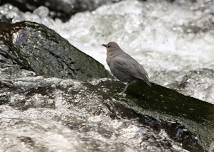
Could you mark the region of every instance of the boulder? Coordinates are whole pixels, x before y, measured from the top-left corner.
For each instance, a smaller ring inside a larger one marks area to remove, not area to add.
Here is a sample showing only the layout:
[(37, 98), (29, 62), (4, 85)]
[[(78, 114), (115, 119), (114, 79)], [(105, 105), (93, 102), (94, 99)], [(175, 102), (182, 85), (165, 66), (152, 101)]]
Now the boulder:
[(9, 49), (10, 50), (3, 55), (9, 57), (15, 63), (19, 65), (24, 69), (34, 71), (36, 74), (41, 75), (48, 77), (70, 78), (74, 79), (85, 80), (96, 78), (110, 77), (110, 75), (107, 70), (105, 70), (104, 66), (91, 57), (82, 52), (72, 45), (58, 34), (54, 31), (41, 24), (25, 21), (12, 24), (0, 22), (0, 38)]

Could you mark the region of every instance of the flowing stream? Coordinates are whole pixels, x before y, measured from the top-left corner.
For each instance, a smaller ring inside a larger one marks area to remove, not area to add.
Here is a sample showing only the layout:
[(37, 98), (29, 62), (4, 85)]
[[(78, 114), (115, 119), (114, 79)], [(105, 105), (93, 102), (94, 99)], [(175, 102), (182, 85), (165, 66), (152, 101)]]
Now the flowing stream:
[[(82, 51), (96, 59), (108, 69), (106, 62), (106, 50), (100, 45), (112, 41), (117, 41), (124, 50), (142, 64), (148, 72), (151, 81), (166, 87), (174, 89), (183, 94), (214, 104), (214, 11), (214, 1), (210, 0), (203, 0), (193, 3), (187, 0), (177, 1), (172, 2), (157, 0), (145, 1), (129, 0), (125, 0), (112, 4), (107, 4), (102, 6), (91, 12), (83, 12), (73, 15), (69, 21), (63, 22), (58, 19), (53, 19), (48, 16), (49, 12), (48, 8), (41, 6), (32, 13), (28, 12), (23, 13), (13, 6), (8, 4), (4, 5), (0, 7), (0, 14), (12, 19), (15, 22), (26, 20), (44, 24), (57, 32), (71, 43)], [(23, 71), (22, 75), (26, 76), (26, 79), (19, 78), (13, 81), (14, 85), (18, 88), (25, 87), (29, 89), (36, 87), (41, 86), (50, 91), (46, 95), (42, 94), (43, 90), (36, 91), (40, 92), (28, 96), (21, 92), (13, 94), (10, 100), (10, 105), (0, 105), (0, 112), (1, 125), (0, 138), (1, 143), (0, 150), (16, 151), (61, 151), (65, 152), (70, 151), (116, 151), (123, 151), (127, 152), (136, 151), (186, 151), (180, 144), (171, 139), (165, 131), (155, 132), (150, 128), (141, 124), (136, 120), (122, 118), (120, 119), (112, 119), (108, 108), (103, 105), (102, 100), (98, 94), (94, 95), (94, 91), (89, 89), (80, 82), (55, 78), (44, 78), (37, 76), (32, 72)], [(69, 86), (73, 91), (78, 93), (73, 96), (69, 93)], [(96, 79), (91, 85), (97, 84)], [(32, 75), (36, 77), (27, 79)], [(67, 92), (60, 88), (68, 89)], [(107, 102), (110, 100), (106, 99), (103, 101)], [(24, 106), (23, 110), (23, 101), (25, 101)], [(68, 102), (72, 99), (72, 103)], [(210, 148), (212, 151), (212, 144)]]

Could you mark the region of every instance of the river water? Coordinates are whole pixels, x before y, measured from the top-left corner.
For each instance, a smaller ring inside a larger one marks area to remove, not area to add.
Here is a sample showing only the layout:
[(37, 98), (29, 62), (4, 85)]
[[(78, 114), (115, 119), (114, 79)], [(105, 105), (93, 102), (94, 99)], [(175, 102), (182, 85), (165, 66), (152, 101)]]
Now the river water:
[[(58, 19), (53, 20), (48, 16), (49, 10), (44, 7), (37, 8), (33, 13), (27, 12), (23, 13), (16, 8), (10, 5), (5, 5), (0, 7), (0, 13), (12, 18), (14, 22), (26, 20), (33, 21), (44, 24), (57, 32), (71, 43), (82, 51), (96, 59), (108, 69), (105, 59), (106, 57), (106, 50), (100, 44), (112, 41), (117, 41), (124, 50), (142, 64), (148, 72), (151, 81), (167, 87), (175, 89), (182, 93), (214, 104), (214, 15), (214, 1), (199, 1), (195, 3), (183, 0), (171, 3), (167, 1), (160, 1), (154, 0), (143, 2), (135, 0), (126, 0), (116, 3), (102, 6), (91, 12), (84, 12), (75, 14), (69, 21), (63, 22)], [(84, 91), (84, 87), (78, 82), (53, 78), (43, 80), (39, 76), (31, 80), (16, 80), (17, 85), (24, 83), (27, 86), (33, 86), (44, 82), (53, 85), (60, 84), (66, 87), (70, 85), (74, 87), (80, 93), (71, 104), (66, 103), (67, 99), (74, 98), (60, 90), (54, 90), (53, 97), (38, 94), (34, 95), (27, 100), (31, 108), (25, 111), (19, 108), (19, 102), (27, 98), (22, 94), (14, 94), (11, 100), (12, 106), (4, 105), (0, 107), (1, 125), (2, 130), (0, 140), (3, 143), (1, 149), (6, 150), (8, 145), (12, 151), (18, 149), (27, 151), (33, 148), (34, 151), (81, 151), (110, 151), (167, 151), (166, 145), (169, 141), (173, 146), (173, 151), (185, 151), (180, 145), (170, 139), (164, 130), (158, 133), (154, 133), (150, 128), (144, 127), (134, 120), (129, 120), (125, 119), (115, 120), (108, 116), (108, 109), (99, 103), (93, 101), (100, 101), (99, 96), (91, 97), (87, 97), (82, 96), (80, 91)], [(95, 111), (95, 107), (101, 107), (102, 111), (100, 115), (94, 115)], [(75, 126), (82, 126), (79, 128), (75, 131)], [(74, 129), (68, 129), (69, 124)], [(28, 143), (28, 146), (22, 144), (23, 142)], [(149, 137), (150, 141), (144, 138)], [(162, 145), (155, 145), (160, 142)], [(56, 104), (52, 108), (52, 103)]]

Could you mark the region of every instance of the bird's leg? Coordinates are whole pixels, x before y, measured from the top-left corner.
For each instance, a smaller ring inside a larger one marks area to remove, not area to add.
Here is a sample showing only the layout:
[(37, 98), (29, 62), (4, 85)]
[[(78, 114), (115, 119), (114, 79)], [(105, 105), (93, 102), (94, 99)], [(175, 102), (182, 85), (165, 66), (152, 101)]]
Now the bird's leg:
[(129, 84), (128, 82), (122, 92), (121, 92), (117, 95), (122, 95), (124, 97), (127, 95), (125, 93), (129, 85)]
[(120, 94), (124, 94), (129, 86), (130, 85), (136, 82), (134, 79), (132, 82), (131, 80), (131, 82), (126, 84), (125, 88), (123, 90)]
[(121, 93), (123, 93), (121, 94), (125, 93), (129, 85), (129, 83), (127, 83), (125, 87)]
[(123, 97), (127, 96), (125, 94), (125, 92), (127, 89), (129, 85), (129, 84), (128, 82), (122, 92), (121, 92), (117, 95), (122, 95)]

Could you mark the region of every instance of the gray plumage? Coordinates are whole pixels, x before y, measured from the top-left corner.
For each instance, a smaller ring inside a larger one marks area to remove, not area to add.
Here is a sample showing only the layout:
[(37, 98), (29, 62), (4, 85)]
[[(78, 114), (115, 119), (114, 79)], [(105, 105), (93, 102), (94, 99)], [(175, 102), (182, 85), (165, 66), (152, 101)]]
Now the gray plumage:
[[(113, 42), (109, 42), (108, 44), (103, 44), (103, 46), (107, 48), (107, 60), (106, 58), (107, 64), (108, 64), (113, 75), (121, 81), (124, 82), (128, 82), (128, 84), (129, 84), (137, 80), (141, 80), (143, 81), (150, 86), (151, 86), (150, 81), (149, 83), (148, 75), (143, 66), (137, 62), (137, 61), (122, 50), (117, 43)], [(125, 92), (128, 86), (129, 85), (127, 85), (124, 90)]]

